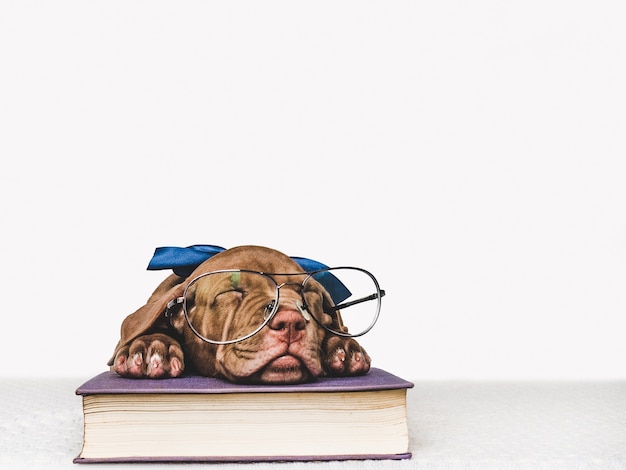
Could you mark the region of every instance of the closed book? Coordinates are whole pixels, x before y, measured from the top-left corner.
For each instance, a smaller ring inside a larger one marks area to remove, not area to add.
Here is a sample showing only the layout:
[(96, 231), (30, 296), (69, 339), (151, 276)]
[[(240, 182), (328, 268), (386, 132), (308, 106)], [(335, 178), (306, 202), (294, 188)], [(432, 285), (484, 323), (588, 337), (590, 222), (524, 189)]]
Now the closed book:
[(372, 459), (410, 459), (406, 393), (414, 384), (381, 369), (373, 368), (366, 375), (357, 377), (319, 378), (309, 383), (294, 385), (240, 385), (214, 378), (193, 376), (157, 380), (124, 378), (111, 371), (103, 372), (84, 383), (75, 392), (82, 397), (84, 425), (83, 448), (75, 463), (161, 461), (165, 462), (196, 461), (234, 462), (241, 461), (286, 461)]

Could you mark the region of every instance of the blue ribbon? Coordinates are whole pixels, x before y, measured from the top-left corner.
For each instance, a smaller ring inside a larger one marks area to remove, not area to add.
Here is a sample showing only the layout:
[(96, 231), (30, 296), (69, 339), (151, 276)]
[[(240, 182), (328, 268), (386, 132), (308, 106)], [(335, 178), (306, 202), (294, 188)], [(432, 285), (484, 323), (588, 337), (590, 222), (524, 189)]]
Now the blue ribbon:
[(225, 248), (213, 245), (195, 245), (184, 248), (178, 247), (157, 247), (147, 269), (150, 270), (155, 270), (172, 269), (176, 275), (183, 277), (187, 277), (203, 262), (215, 255), (225, 250)]
[[(225, 248), (213, 245), (193, 245), (185, 248), (179, 247), (157, 247), (148, 265), (147, 270), (157, 270), (172, 269), (175, 274), (182, 277), (187, 277), (202, 263), (213, 256), (221, 252), (225, 251)], [(329, 272), (323, 272), (313, 276), (327, 291), (336, 305), (349, 297), (351, 293), (341, 281), (335, 276)], [(290, 257), (295, 261), (307, 272), (326, 269), (329, 267), (321, 263), (311, 259), (299, 257)]]

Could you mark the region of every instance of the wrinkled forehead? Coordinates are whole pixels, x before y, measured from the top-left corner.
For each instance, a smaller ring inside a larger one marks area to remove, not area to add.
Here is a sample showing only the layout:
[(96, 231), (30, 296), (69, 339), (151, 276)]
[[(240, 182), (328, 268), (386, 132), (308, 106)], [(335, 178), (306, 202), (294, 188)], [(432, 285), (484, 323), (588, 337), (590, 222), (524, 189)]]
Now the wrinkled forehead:
[(261, 247), (241, 247), (224, 251), (212, 257), (201, 264), (192, 274), (189, 278), (193, 278), (201, 274), (218, 270), (246, 270), (270, 273), (300, 273), (304, 272), (300, 265), (288, 256), (282, 253), (272, 249)]
[[(270, 248), (245, 246), (227, 250), (212, 257), (201, 264), (186, 280), (187, 285), (193, 280), (205, 274), (217, 271), (238, 270), (267, 273), (272, 280), (273, 288), (277, 285), (287, 284), (280, 290), (300, 290), (294, 286), (301, 285), (307, 278), (306, 291), (317, 291), (322, 295), (329, 295), (327, 289), (320, 283), (309, 277), (301, 266), (292, 258), (280, 252)], [(231, 281), (230, 277), (222, 279), (220, 284), (222, 288)], [(206, 288), (211, 290), (219, 288), (214, 283), (211, 289), (207, 283)], [(265, 282), (263, 287), (257, 287), (261, 289), (269, 288), (269, 284)]]
[(247, 296), (254, 293), (258, 294), (275, 295), (277, 285), (274, 280), (270, 277), (254, 271), (220, 271), (206, 273), (201, 275), (191, 281), (187, 289), (187, 295), (192, 295), (206, 297), (213, 297), (222, 293), (235, 291), (243, 293)]
[(325, 291), (322, 285), (306, 273), (266, 273), (257, 271), (243, 270), (218, 270), (202, 274), (192, 279), (188, 287), (189, 290), (193, 288), (198, 289), (201, 285), (206, 289), (211, 289), (221, 291), (228, 289), (245, 291), (262, 290), (293, 290), (298, 292)]

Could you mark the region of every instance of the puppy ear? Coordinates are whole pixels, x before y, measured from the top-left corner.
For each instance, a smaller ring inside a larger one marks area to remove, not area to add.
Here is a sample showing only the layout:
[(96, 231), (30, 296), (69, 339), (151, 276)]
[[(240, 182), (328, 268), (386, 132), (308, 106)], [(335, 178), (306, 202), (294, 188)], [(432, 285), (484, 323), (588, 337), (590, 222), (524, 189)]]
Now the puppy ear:
[(168, 328), (167, 321), (164, 314), (166, 310), (168, 302), (173, 299), (182, 296), (185, 286), (181, 283), (186, 279), (179, 276), (171, 275), (161, 283), (150, 297), (145, 305), (126, 317), (122, 323), (120, 339), (111, 358), (107, 364), (111, 366), (118, 351), (138, 337), (156, 331), (167, 331)]
[(323, 309), (325, 314), (329, 315), (332, 321), (328, 326), (335, 331), (347, 332), (348, 329), (343, 323), (340, 312), (334, 308), (335, 305), (327, 291), (323, 289)]

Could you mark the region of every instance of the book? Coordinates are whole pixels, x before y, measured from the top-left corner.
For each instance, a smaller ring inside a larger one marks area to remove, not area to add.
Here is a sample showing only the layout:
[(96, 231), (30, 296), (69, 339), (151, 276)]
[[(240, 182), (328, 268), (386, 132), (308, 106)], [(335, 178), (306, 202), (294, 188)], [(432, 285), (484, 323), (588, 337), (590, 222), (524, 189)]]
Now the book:
[(124, 378), (111, 371), (100, 373), (77, 388), (76, 394), (82, 397), (84, 425), (83, 445), (80, 455), (74, 459), (74, 463), (120, 462), (184, 462), (204, 461), (227, 462), (389, 459), (410, 459), (406, 391), (413, 387), (412, 383), (381, 369), (372, 368), (366, 375), (357, 377), (319, 378), (312, 382), (295, 385), (240, 385), (209, 377), (193, 376), (157, 380)]

